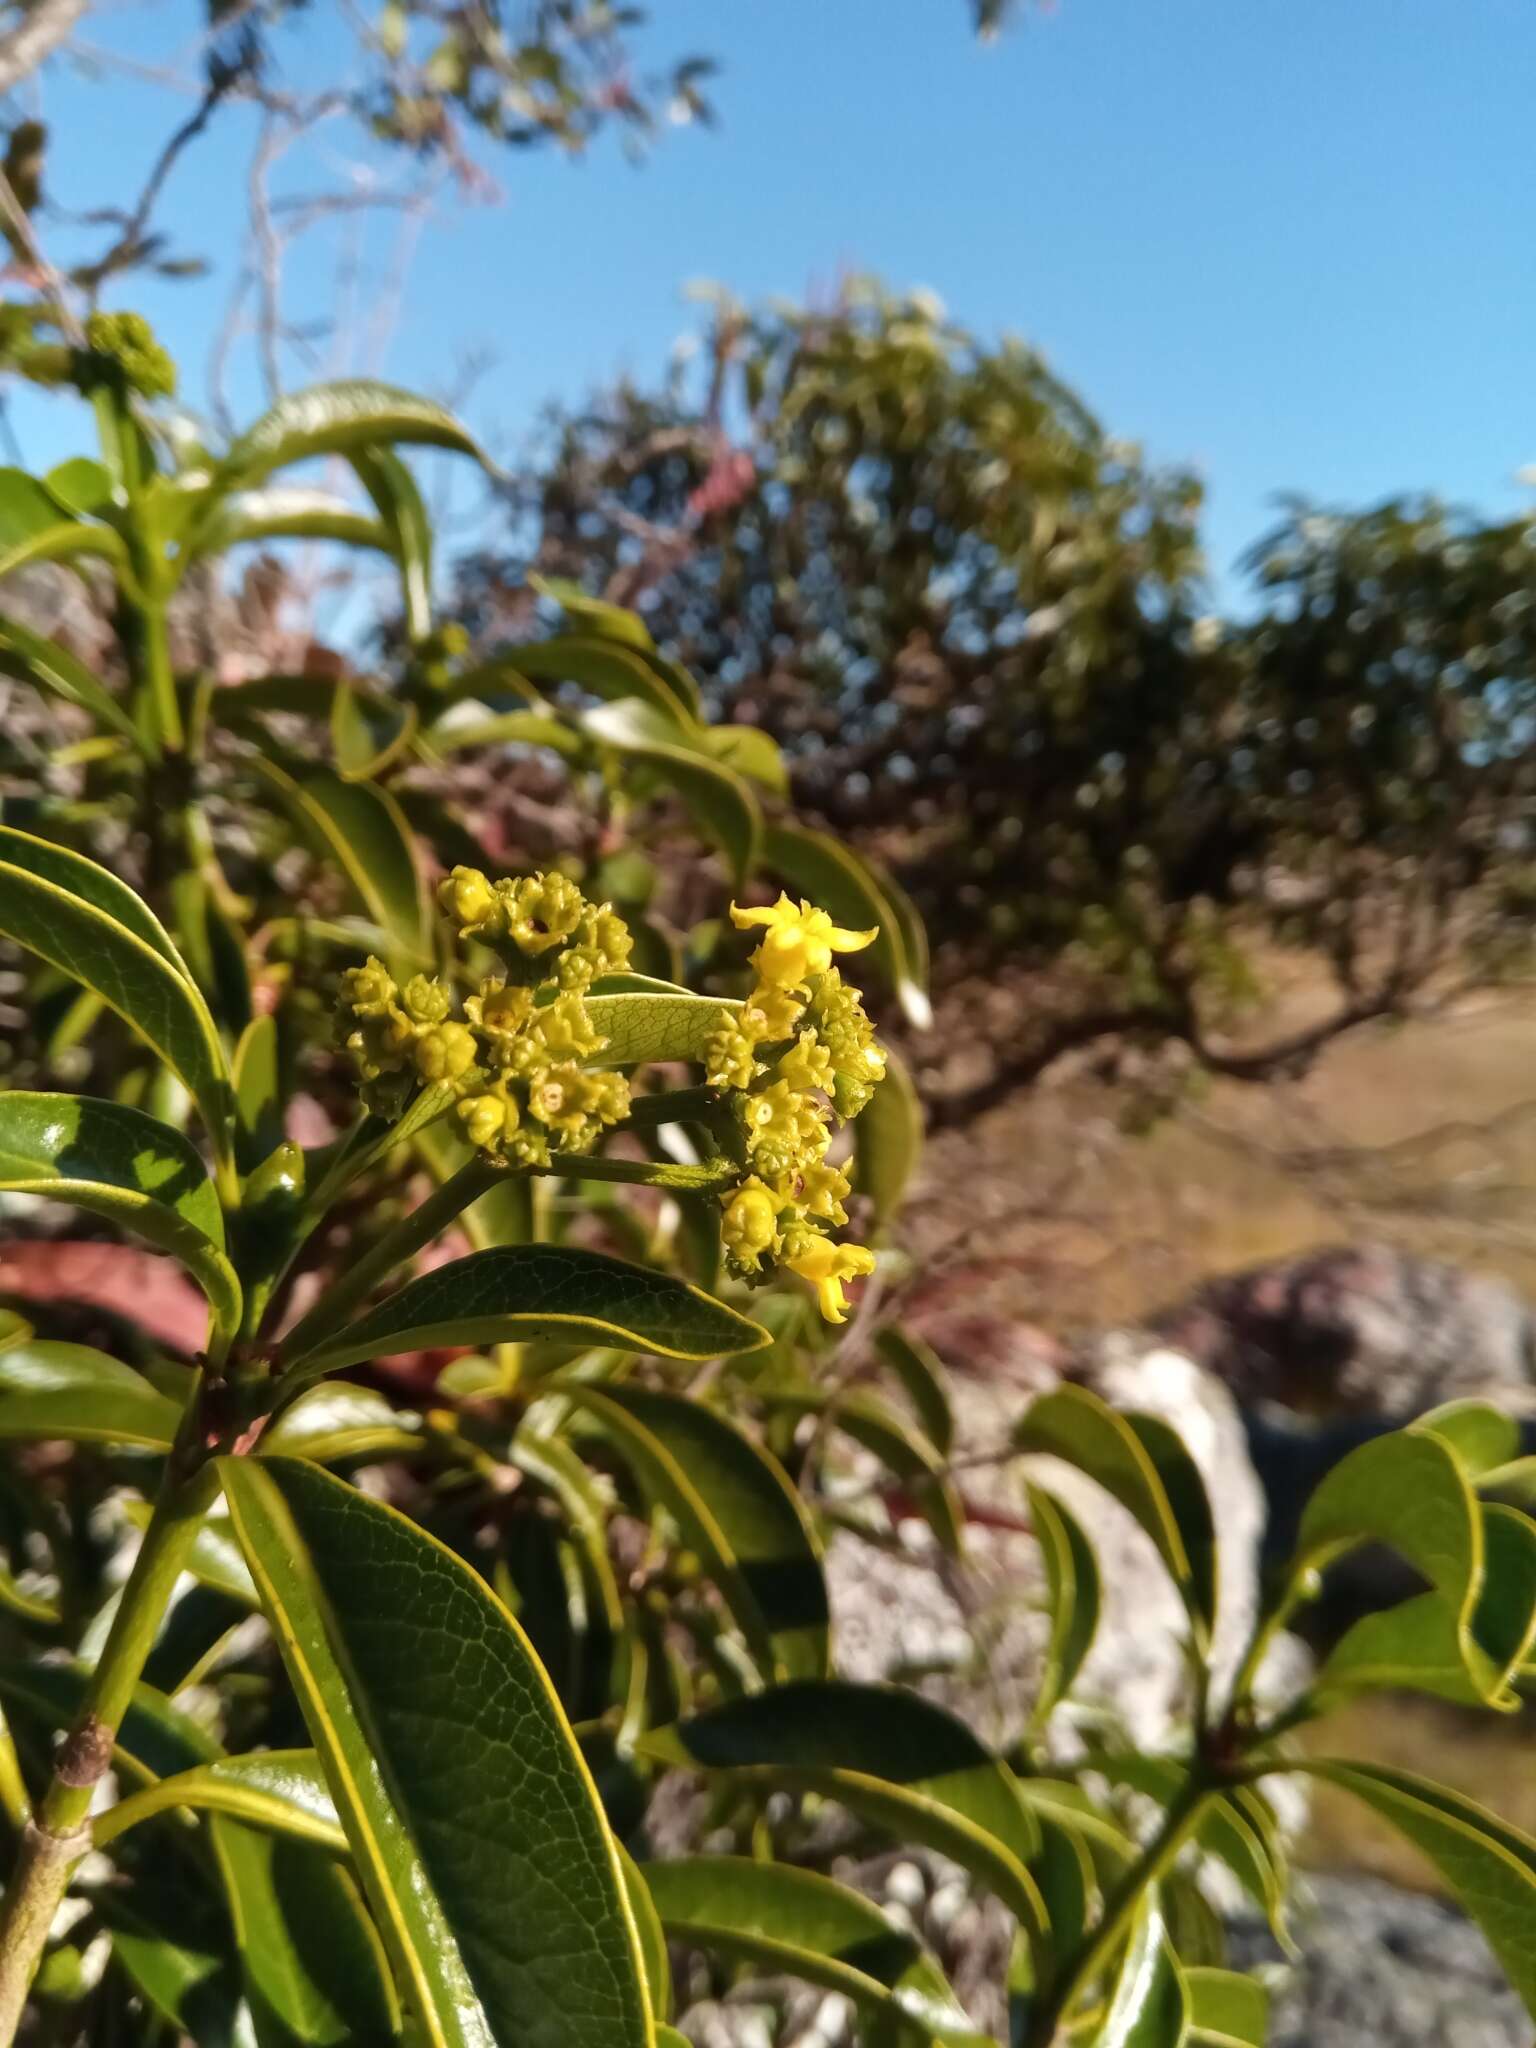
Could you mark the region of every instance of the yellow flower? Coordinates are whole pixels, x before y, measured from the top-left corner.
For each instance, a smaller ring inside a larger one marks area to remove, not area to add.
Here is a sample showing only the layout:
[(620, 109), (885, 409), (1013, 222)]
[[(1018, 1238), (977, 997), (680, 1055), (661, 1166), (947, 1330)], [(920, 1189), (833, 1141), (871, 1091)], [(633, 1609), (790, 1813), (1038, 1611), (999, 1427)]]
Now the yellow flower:
[(797, 1093), (808, 1094), (817, 1091), (830, 1092), (833, 1079), (833, 1066), (830, 1054), (819, 1041), (813, 1030), (799, 1032), (796, 1042), (784, 1056), (779, 1065), (779, 1074)]
[(754, 1176), (729, 1195), (723, 1196), (722, 1238), (727, 1251), (741, 1263), (754, 1266), (762, 1255), (776, 1250), (780, 1241), (778, 1227), (779, 1199)]
[(834, 926), (829, 914), (802, 899), (797, 905), (782, 892), (777, 905), (744, 910), (732, 904), (731, 916), (738, 929), (766, 926), (764, 939), (751, 957), (762, 980), (782, 988), (795, 987), (830, 967), (834, 953), (859, 951), (878, 937), (878, 927), (861, 934)]
[(836, 1244), (817, 1236), (789, 1257), (787, 1263), (791, 1271), (811, 1282), (815, 1290), (821, 1315), (831, 1323), (845, 1322), (847, 1303), (843, 1288), (844, 1281), (872, 1273), (876, 1263), (874, 1254), (864, 1246)]

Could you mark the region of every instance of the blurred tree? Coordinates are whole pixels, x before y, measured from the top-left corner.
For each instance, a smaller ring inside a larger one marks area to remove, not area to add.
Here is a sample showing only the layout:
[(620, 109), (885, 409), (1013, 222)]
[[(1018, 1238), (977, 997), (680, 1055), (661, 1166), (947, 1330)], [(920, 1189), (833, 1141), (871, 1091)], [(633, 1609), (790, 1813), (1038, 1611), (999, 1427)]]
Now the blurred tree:
[[(461, 594), (480, 632), (518, 631), (529, 567), (565, 575), (643, 611), (658, 638), (707, 679), (718, 713), (766, 724), (791, 756), (797, 802), (890, 861), (920, 903), (948, 965), (938, 984), (973, 973), (1000, 987), (996, 1090), (1074, 1046), (1128, 1031), (1178, 1046), (1206, 1066), (1257, 1077), (1303, 1061), (1343, 1027), (1400, 1010), (1457, 972), (1507, 967), (1528, 938), (1536, 542), (1525, 523), (1487, 529), (1426, 502), (1336, 518), (1297, 505), (1251, 563), (1264, 601), (1257, 622), (1226, 625), (1203, 610), (1194, 476), (1150, 467), (1019, 342), (983, 345), (926, 298), (859, 284), (824, 311), (715, 305), (706, 346), (656, 391), (625, 383), (583, 413), (554, 419), (546, 449), (512, 493), (514, 547), (469, 564)], [(1255, 960), (1275, 943), (1315, 954), (1336, 992), (1315, 1022), (1260, 1044), (1231, 1034), (1257, 990)]]

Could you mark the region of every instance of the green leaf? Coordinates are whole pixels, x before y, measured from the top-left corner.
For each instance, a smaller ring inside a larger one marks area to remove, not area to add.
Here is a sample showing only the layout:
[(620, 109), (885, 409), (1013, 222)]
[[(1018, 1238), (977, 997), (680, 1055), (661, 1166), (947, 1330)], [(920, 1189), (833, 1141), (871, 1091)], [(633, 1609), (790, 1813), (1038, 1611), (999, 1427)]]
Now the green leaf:
[(887, 1074), (852, 1124), (856, 1165), (855, 1184), (859, 1192), (871, 1197), (876, 1223), (885, 1224), (897, 1211), (921, 1157), (923, 1134), (923, 1107), (905, 1064), (895, 1052), (886, 1047)]
[(1522, 1436), (1519, 1423), (1511, 1416), (1483, 1401), (1464, 1399), (1444, 1404), (1415, 1419), (1410, 1428), (1415, 1435), (1433, 1435), (1452, 1451), (1469, 1480), (1475, 1484), (1492, 1471), (1516, 1459), (1520, 1455)]
[(935, 1451), (947, 1459), (953, 1448), (954, 1422), (944, 1366), (929, 1344), (896, 1326), (888, 1326), (877, 1333), (874, 1344), (883, 1361), (899, 1379)]
[(811, 1790), (838, 1802), (902, 1842), (917, 1842), (952, 1858), (988, 1886), (1015, 1914), (1036, 1942), (1046, 1937), (1045, 1909), (1028, 1865), (1041, 1849), (1041, 1829), (1023, 1801), (1014, 1775), (954, 1716), (909, 1691), (840, 1682), (800, 1681), (734, 1701), (639, 1739), (639, 1751), (669, 1765), (745, 1773), (752, 1782)]
[(265, 1431), (257, 1446), (260, 1455), (291, 1455), (325, 1465), (347, 1457), (395, 1456), (418, 1448), (421, 1440), (416, 1416), (395, 1410), (383, 1395), (371, 1389), (337, 1381), (307, 1390)]
[[(673, 2012), (673, 1989), (666, 1935), (643, 1872), (628, 1851), (619, 1845), (618, 1851), (629, 1905), (636, 1924), (651, 2008), (658, 2021), (664, 2022)], [(658, 2040), (663, 2030), (658, 2028)]]
[(402, 1516), (307, 1463), (285, 1459), (221, 1461), (226, 1496), (319, 1754), (361, 1877), (424, 2039), (435, 2048), (488, 2048), (500, 2041), (531, 2048), (641, 2048), (652, 2039), (639, 1948), (618, 1862), (590, 1777), (545, 1676), (512, 1618), (467, 1565)]
[(800, 1497), (779, 1464), (736, 1425), (693, 1398), (628, 1387), (566, 1387), (562, 1389), (596, 1425), (625, 1460), (651, 1504), (664, 1507), (677, 1523), (685, 1542), (703, 1558), (766, 1673), (787, 1678), (820, 1677), (827, 1672), (829, 1615), (820, 1549)]
[(755, 863), (763, 826), (757, 802), (747, 782), (731, 767), (696, 750), (673, 720), (642, 699), (628, 698), (606, 704), (583, 715), (582, 729), (647, 773), (646, 788), (657, 786), (677, 796), (701, 831), (725, 852), (735, 882), (739, 883)]
[(760, 1965), (773, 1974), (787, 1974), (841, 1993), (867, 2014), (894, 2018), (918, 2037), (931, 2041), (980, 2044), (982, 2039), (958, 2003), (939, 1968), (914, 1937), (893, 1925), (876, 1905), (858, 1893), (812, 1870), (732, 1856), (697, 1856), (649, 1864), (645, 1874), (663, 1926), (672, 1939)]
[(335, 760), (344, 782), (366, 781), (375, 777), (397, 759), (416, 731), (417, 713), (414, 706), (402, 704), (348, 679), (343, 679), (334, 695), (331, 713), (331, 741)]
[(515, 710), (468, 722), (440, 723), (432, 727), (426, 736), (440, 755), (474, 748), (516, 744), (547, 748), (567, 758), (580, 758), (586, 751), (579, 737), (559, 720), (544, 713), (527, 710)]
[(790, 793), (789, 774), (779, 745), (770, 735), (751, 725), (725, 724), (702, 727), (698, 736), (705, 751), (740, 775), (758, 783), (776, 795), (787, 798)]
[(93, 458), (81, 456), (68, 459), (48, 471), (42, 481), (49, 496), (64, 510), (74, 516), (93, 517), (106, 513), (117, 502), (110, 473), (102, 463)]
[(143, 739), (128, 712), (103, 686), (82, 662), (57, 642), (30, 629), (12, 616), (0, 614), (0, 671), (58, 696), (90, 715), (98, 723), (124, 736), (139, 753), (145, 751)]
[(223, 554), (239, 544), (289, 538), (326, 540), (392, 553), (392, 537), (384, 524), (357, 511), (352, 505), (328, 492), (295, 487), (239, 492), (225, 499), (197, 528), (194, 558)]
[(223, 1050), (206, 1005), (171, 942), (137, 897), (99, 865), (47, 842), (0, 825), (0, 932), (96, 992), (158, 1052), (196, 1100), (216, 1151), (227, 1156), (230, 1140), (231, 1093)]
[(271, 1015), (256, 1016), (244, 1029), (236, 1045), (232, 1065), (232, 1083), (235, 1099), (238, 1163), (247, 1173), (269, 1156), (283, 1136), (282, 1093), (279, 1034), (276, 1018)]
[(348, 880), (364, 914), (389, 933), (392, 947), (413, 961), (426, 957), (427, 905), (410, 829), (393, 796), (385, 790), (320, 771), (298, 779), (265, 758), (252, 764), (264, 775), (316, 848), (335, 862)]
[(113, 1443), (163, 1451), (171, 1448), (181, 1419), (181, 1409), (130, 1367), (86, 1346), (28, 1339), (0, 1349), (0, 1438)]
[(1108, 2009), (1094, 2040), (1096, 2048), (1181, 2048), (1187, 2037), (1189, 2021), (1188, 1996), (1182, 1972), (1168, 1943), (1156, 1887), (1144, 1893), (1112, 1984)]
[(59, 523), (61, 510), (59, 502), (40, 481), (27, 471), (13, 467), (0, 466), (0, 555)]
[(378, 511), (401, 572), (402, 593), (407, 635), (412, 642), (422, 642), (432, 631), (432, 531), (430, 519), (411, 470), (390, 448), (378, 445), (353, 451), (350, 463)]
[(1464, 1910), (1477, 1922), (1530, 2015), (1536, 2017), (1536, 1840), (1455, 1791), (1406, 1772), (1372, 1764), (1321, 1760), (1286, 1765), (1334, 1784), (1355, 1796), (1398, 1829), (1435, 1867)]
[(92, 1822), (92, 1840), (98, 1848), (157, 1813), (178, 1809), (223, 1813), (269, 1831), (301, 1839), (342, 1855), (347, 1841), (315, 1750), (272, 1751), (236, 1757), (221, 1757), (160, 1779), (99, 1813)]
[(1083, 1529), (1063, 1503), (1040, 1486), (1026, 1486), (1030, 1517), (1045, 1568), (1051, 1630), (1031, 1719), (1033, 1726), (1042, 1726), (1060, 1700), (1068, 1694), (1094, 1641), (1101, 1610), (1101, 1584), (1095, 1553)]
[(14, 1091), (0, 1094), (0, 1190), (45, 1196), (105, 1217), (177, 1257), (202, 1288), (222, 1329), (231, 1333), (240, 1326), (241, 1285), (224, 1251), (224, 1226), (218, 1198), (196, 1151), (181, 1133), (143, 1112), (101, 1099), (62, 1094)]
[(764, 838), (763, 861), (795, 890), (830, 913), (836, 923), (855, 930), (878, 926), (878, 936), (865, 957), (897, 998), (908, 1021), (917, 1029), (926, 1029), (933, 1019), (926, 986), (919, 978), (922, 964), (909, 958), (900, 917), (871, 865), (830, 835), (781, 824), (770, 828)]
[(579, 627), (604, 641), (639, 650), (646, 655), (654, 654), (654, 641), (647, 627), (636, 612), (590, 596), (579, 583), (566, 578), (530, 575), (528, 582), (541, 595), (558, 604)]
[[(600, 697), (613, 700), (640, 697), (669, 720), (687, 725), (692, 722), (692, 707), (650, 663), (627, 647), (598, 638), (570, 635), (508, 649), (481, 673), (483, 681), (505, 671), (537, 683), (572, 682)], [(460, 687), (473, 679), (460, 678)]]
[(1208, 1647), (1215, 1618), (1217, 1597), (1215, 1540), (1208, 1499), (1198, 1469), (1174, 1431), (1154, 1417), (1118, 1413), (1086, 1388), (1066, 1386), (1033, 1402), (1015, 1431), (1014, 1447), (1021, 1452), (1053, 1455), (1085, 1472), (1125, 1507), (1154, 1544), (1184, 1602), (1200, 1648)]
[(653, 1186), (697, 1196), (720, 1192), (739, 1183), (742, 1169), (736, 1162), (720, 1157), (696, 1163), (576, 1154), (565, 1157), (555, 1155), (548, 1173), (556, 1177), (580, 1181)]
[(427, 399), (372, 379), (352, 379), (320, 384), (286, 396), (231, 446), (216, 474), (208, 496), (218, 503), (235, 483), (250, 484), (280, 468), (327, 454), (351, 455), (359, 449), (402, 444), (434, 445), (484, 460), (476, 443), (448, 411)]
[[(1504, 1663), (1479, 1642), (1476, 1626), (1484, 1579), (1484, 1519), (1459, 1457), (1441, 1435), (1409, 1428), (1360, 1445), (1329, 1472), (1308, 1501), (1301, 1520), (1292, 1572), (1316, 1568), (1361, 1542), (1380, 1542), (1397, 1550), (1429, 1584), (1430, 1591), (1385, 1612), (1362, 1616), (1333, 1648), (1313, 1682), (1312, 1695), (1317, 1700), (1342, 1697), (1358, 1689), (1396, 1683), (1460, 1697), (1468, 1689), (1487, 1705), (1512, 1705)], [(1508, 1531), (1512, 1551), (1520, 1539)]]
[(607, 1042), (600, 1055), (588, 1064), (629, 1068), (650, 1061), (702, 1062), (707, 1042), (740, 1009), (738, 1002), (699, 995), (658, 983), (652, 988), (623, 993), (595, 993), (585, 1000), (590, 1018)]
[(277, 2048), (338, 2048), (359, 2041), (385, 2043), (399, 2039), (400, 2017), (383, 1948), (349, 1874), (311, 1844), (263, 1832), (223, 1815), (214, 1817), (210, 1831), (225, 1890), (244, 1985), (259, 2041)]
[(687, 1283), (592, 1252), (545, 1245), (495, 1246), (442, 1266), (411, 1281), (362, 1318), (297, 1361), (306, 1377), (367, 1359), (446, 1345), (484, 1346), (545, 1336), (577, 1344), (600, 1344), (671, 1357), (702, 1359), (757, 1349), (770, 1340), (759, 1327)]
[(1187, 2038), (1191, 2048), (1264, 2048), (1268, 2039), (1269, 1995), (1264, 1985), (1255, 1977), (1228, 1970), (1209, 1967), (1186, 1967), (1184, 1972), (1189, 2001), (1191, 2028)]
[[(211, 1512), (200, 1519), (184, 1569), (202, 1584), (249, 1610), (259, 1606), (258, 1596), (227, 1514)], [(149, 1501), (128, 1502), (126, 1512), (130, 1521), (142, 1531), (148, 1526), (152, 1510)]]

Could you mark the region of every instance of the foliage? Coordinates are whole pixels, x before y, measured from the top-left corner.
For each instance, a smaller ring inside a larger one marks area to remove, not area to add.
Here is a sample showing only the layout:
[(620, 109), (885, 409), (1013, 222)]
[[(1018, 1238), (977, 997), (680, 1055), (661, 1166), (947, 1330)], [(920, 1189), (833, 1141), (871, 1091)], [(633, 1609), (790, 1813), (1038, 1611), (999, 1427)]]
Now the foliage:
[[(1335, 1032), (1459, 980), (1528, 964), (1533, 779), (1531, 581), (1536, 549), (1528, 521), (1489, 525), (1411, 500), (1346, 517), (1297, 505), (1253, 554), (1257, 614), (1224, 622), (1206, 613), (1198, 550), (1199, 485), (1188, 471), (1157, 469), (1103, 427), (1032, 349), (971, 336), (929, 299), (858, 284), (825, 310), (717, 304), (705, 346), (659, 390), (624, 383), (588, 411), (562, 417), (512, 499), (514, 547), (473, 564), (463, 583), (466, 619), (488, 636), (516, 613), (502, 586), (532, 564), (637, 606), (660, 643), (701, 674), (711, 706), (766, 727), (783, 745), (800, 807), (892, 866), (943, 943), (946, 981), (969, 969), (1016, 977), (1004, 1080), (1026, 1078), (1062, 1050), (1116, 1031), (1180, 1043), (1209, 1068), (1258, 1077), (1303, 1061)], [(1257, 1046), (1234, 1038), (1276, 948), (1302, 949), (1337, 991), (1336, 1009), (1308, 1033)]]
[[(1055, 1734), (1096, 1632), (1100, 1586), (1092, 1541), (1032, 1463), (1028, 1496), (1053, 1612), (1030, 1733), (1006, 1756), (916, 1690), (840, 1679), (823, 1562), (832, 1529), (899, 1544), (916, 1512), (942, 1554), (965, 1543), (943, 1369), (881, 1312), (877, 1277), (845, 1333), (843, 1282), (867, 1279), (877, 1255), (843, 1229), (893, 1212), (917, 1145), (910, 1094), (835, 961), (865, 960), (918, 1007), (923, 936), (905, 897), (844, 847), (794, 823), (771, 739), (702, 717), (694, 681), (632, 614), (556, 589), (565, 629), (479, 664), (432, 615), (431, 532), (400, 444), (474, 449), (452, 418), (408, 394), (357, 383), (298, 394), (225, 448), (190, 447), (142, 396), (149, 336), (130, 331), (131, 358), (48, 360), (91, 395), (102, 449), (42, 478), (0, 476), (8, 568), (45, 560), (111, 579), (124, 650), (110, 675), (24, 624), (0, 622), (8, 673), (37, 690), (70, 736), (66, 774), (8, 800), (0, 835), (0, 923), (32, 1029), (0, 1097), (0, 1196), (68, 1207), (180, 1264), (207, 1308), (195, 1357), (125, 1334), (119, 1354), (10, 1316), (0, 1328), (0, 1433), (17, 1446), (0, 1520), (0, 1803), (8, 1871), (0, 1930), (0, 2040), (309, 2043), (676, 2044), (674, 1969), (784, 1973), (840, 1994), (873, 2044), (987, 2040), (929, 1950), (848, 1882), (829, 1809), (864, 1843), (914, 1844), (950, 1859), (1016, 1928), (996, 2002), (1012, 2042), (1262, 2040), (1263, 1987), (1226, 1970), (1196, 1866), (1214, 1856), (1278, 1916), (1286, 1856), (1265, 1783), (1304, 1768), (1401, 1826), (1478, 1917), (1528, 2005), (1536, 1845), (1447, 1790), (1351, 1761), (1297, 1757), (1289, 1734), (1331, 1701), (1393, 1683), (1497, 1710), (1513, 1704), (1536, 1638), (1536, 1522), (1494, 1500), (1519, 1441), (1494, 1411), (1462, 1404), (1358, 1451), (1320, 1488), (1235, 1676), (1212, 1670), (1218, 1541), (1197, 1467), (1171, 1430), (1066, 1386), (1031, 1405), (1006, 1452), (1076, 1465), (1145, 1529), (1184, 1604), (1190, 1726), (1167, 1756), (1065, 1752)], [(270, 676), (224, 686), (175, 664), (167, 618), (186, 577), (232, 542), (320, 536), (394, 558), (407, 628), (394, 675)], [(454, 770), (477, 753), (554, 762), (605, 822), (589, 858), (505, 876), (453, 805)], [(1265, 1649), (1332, 1557), (1369, 1541), (1403, 1550), (1425, 1590), (1347, 1634), (1305, 1689), (1278, 1705), (1260, 1687)], [(693, 865), (719, 901), (770, 874), (804, 894), (734, 907), (753, 954), (717, 914), (677, 927), (651, 912), (646, 846), (688, 822), (714, 850)], [(681, 1777), (710, 1788), (709, 1852), (656, 1857), (653, 1821)], [(350, 467), (373, 511), (269, 481), (314, 456)], [(875, 1474), (866, 1515), (847, 1512), (852, 1457)]]

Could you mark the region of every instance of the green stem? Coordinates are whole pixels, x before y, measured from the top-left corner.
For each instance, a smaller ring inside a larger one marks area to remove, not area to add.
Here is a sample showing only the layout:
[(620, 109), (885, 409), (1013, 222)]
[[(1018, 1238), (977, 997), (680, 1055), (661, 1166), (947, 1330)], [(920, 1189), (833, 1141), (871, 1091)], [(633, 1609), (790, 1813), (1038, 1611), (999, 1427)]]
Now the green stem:
[(444, 1231), (464, 1209), (516, 1169), (500, 1167), (477, 1155), (454, 1173), (337, 1278), (279, 1346), (277, 1357), (279, 1364), (299, 1362), (343, 1325), (351, 1311), (383, 1280)]
[(12, 2048), (33, 1977), (73, 1869), (90, 1845), (87, 1817), (98, 1786), (110, 1765), (118, 1731), (217, 1482), (212, 1463), (200, 1463), (188, 1476), (187, 1460), (199, 1458), (200, 1386), (189, 1406), (146, 1532), (74, 1725), (59, 1750), (52, 1783), (23, 1836), (22, 1847), (0, 1910), (0, 2048)]
[(1044, 2004), (1031, 2034), (1037, 2048), (1048, 2048), (1079, 1998), (1105, 1971), (1128, 1932), (1138, 1906), (1146, 1891), (1164, 1876), (1195, 1832), (1212, 1791), (1196, 1768), (1166, 1812), (1162, 1827), (1109, 1897), (1094, 1932)]

